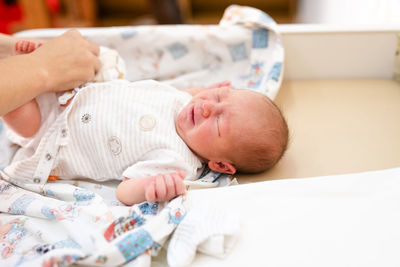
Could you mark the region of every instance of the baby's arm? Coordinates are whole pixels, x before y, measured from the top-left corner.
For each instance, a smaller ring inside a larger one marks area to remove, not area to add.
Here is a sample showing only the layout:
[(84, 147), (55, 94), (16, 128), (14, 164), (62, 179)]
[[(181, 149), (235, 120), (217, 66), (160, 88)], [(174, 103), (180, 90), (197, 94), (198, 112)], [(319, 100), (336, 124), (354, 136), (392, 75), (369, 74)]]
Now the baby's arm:
[(41, 113), (37, 101), (34, 99), (29, 102), (21, 106), (6, 114), (2, 118), (3, 122), (12, 130), (19, 135), (26, 138), (34, 136), (40, 128), (41, 124)]
[(183, 194), (185, 190), (185, 186), (183, 182), (185, 175), (184, 171), (176, 171), (176, 172), (164, 174), (159, 174), (154, 176), (137, 179), (127, 179), (120, 183), (117, 188), (116, 195), (119, 201), (126, 205), (130, 206), (136, 204), (146, 201), (152, 202), (155, 201), (161, 202), (170, 200), (175, 197)]

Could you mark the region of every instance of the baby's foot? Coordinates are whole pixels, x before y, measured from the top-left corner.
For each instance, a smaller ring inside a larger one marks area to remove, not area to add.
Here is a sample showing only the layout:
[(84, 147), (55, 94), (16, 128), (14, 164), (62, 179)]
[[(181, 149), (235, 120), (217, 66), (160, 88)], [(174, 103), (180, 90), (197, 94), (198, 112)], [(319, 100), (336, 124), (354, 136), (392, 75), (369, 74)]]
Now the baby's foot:
[(14, 53), (17, 55), (21, 54), (25, 54), (33, 52), (36, 49), (42, 45), (42, 43), (41, 42), (37, 42), (25, 40), (19, 40), (15, 43), (14, 48)]

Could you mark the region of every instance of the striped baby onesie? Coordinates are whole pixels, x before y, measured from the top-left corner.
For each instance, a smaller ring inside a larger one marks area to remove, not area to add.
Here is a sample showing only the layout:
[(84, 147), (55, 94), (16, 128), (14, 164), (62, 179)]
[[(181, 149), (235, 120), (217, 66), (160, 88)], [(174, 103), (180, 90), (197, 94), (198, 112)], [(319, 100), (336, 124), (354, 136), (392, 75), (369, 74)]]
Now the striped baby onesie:
[[(188, 179), (195, 179), (197, 172), (201, 167), (201, 162), (186, 145), (176, 132), (174, 121), (180, 110), (191, 100), (191, 95), (164, 84), (150, 80), (137, 82), (119, 81), (103, 83), (92, 83), (79, 90), (68, 107), (63, 110), (59, 105), (45, 106), (49, 99), (37, 99), (42, 111), (43, 124), (37, 135), (27, 140), (14, 140), (23, 146), (17, 153), (10, 165), (4, 169), (5, 174), (16, 183), (27, 183), (42, 184), (46, 182), (49, 175), (57, 176), (61, 179), (90, 178), (99, 181), (128, 178), (139, 178), (172, 171), (180, 169), (185, 171)], [(43, 113), (42, 106), (48, 113)]]

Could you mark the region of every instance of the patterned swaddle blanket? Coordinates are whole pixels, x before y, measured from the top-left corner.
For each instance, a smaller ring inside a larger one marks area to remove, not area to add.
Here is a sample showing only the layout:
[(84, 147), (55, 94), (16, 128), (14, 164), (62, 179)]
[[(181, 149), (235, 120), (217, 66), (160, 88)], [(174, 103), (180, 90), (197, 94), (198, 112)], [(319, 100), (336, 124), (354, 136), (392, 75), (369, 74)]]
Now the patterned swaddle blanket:
[(107, 28), (102, 29), (100, 35), (98, 31), (90, 31), (84, 32), (87, 38), (101, 45), (112, 48), (117, 50), (125, 61), (127, 70), (126, 79), (133, 81), (147, 79), (152, 79), (163, 81), (181, 89), (193, 87), (206, 86), (223, 81), (230, 81), (233, 87), (258, 91), (274, 99), (279, 89), (282, 79), (282, 73), (284, 54), (281, 38), (277, 30), (277, 26), (271, 17), (257, 9), (233, 5), (228, 7), (218, 25), (186, 25), (146, 26)]

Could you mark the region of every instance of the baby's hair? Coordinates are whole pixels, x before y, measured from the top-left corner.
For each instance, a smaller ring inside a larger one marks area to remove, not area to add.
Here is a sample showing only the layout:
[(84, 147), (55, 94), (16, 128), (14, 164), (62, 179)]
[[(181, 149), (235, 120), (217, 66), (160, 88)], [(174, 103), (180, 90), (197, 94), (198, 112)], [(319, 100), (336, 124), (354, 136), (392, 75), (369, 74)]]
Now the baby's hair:
[(238, 144), (237, 145), (236, 161), (234, 158), (234, 165), (239, 172), (248, 173), (258, 173), (269, 169), (275, 165), (282, 157), (287, 149), (289, 136), (289, 131), (287, 123), (279, 107), (265, 95), (260, 94), (263, 101), (260, 101), (264, 111), (264, 114), (254, 114), (257, 116), (258, 130), (254, 133), (256, 137), (246, 141), (246, 143)]

